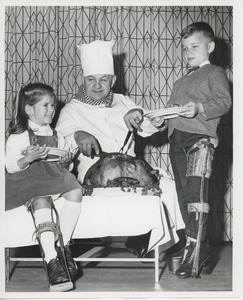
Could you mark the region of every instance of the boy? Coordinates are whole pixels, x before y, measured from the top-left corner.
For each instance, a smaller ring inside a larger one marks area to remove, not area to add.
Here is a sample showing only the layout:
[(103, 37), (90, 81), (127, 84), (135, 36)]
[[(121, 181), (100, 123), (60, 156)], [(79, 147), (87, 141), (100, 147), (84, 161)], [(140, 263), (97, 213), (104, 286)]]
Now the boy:
[(230, 110), (231, 104), (231, 98), (229, 88), (229, 84), (224, 70), (220, 67), (210, 64), (209, 59), (210, 54), (214, 51), (215, 46), (213, 29), (206, 23), (202, 22), (197, 22), (189, 25), (182, 32), (182, 47), (185, 61), (187, 62), (189, 70), (188, 74), (176, 81), (169, 101), (168, 106), (178, 105), (186, 107), (186, 111), (180, 113), (178, 118), (172, 118), (164, 122), (163, 117), (151, 119), (151, 123), (162, 131), (168, 126), (168, 134), (170, 145), (170, 157), (175, 180), (179, 203), (181, 211), (185, 224), (185, 232), (187, 239), (186, 247), (183, 251), (183, 260), (181, 266), (177, 269), (176, 274), (178, 278), (198, 277), (202, 268), (209, 262), (209, 246), (207, 242), (207, 218), (209, 210), (208, 199), (208, 182), (211, 172), (214, 150), (218, 143), (218, 138), (216, 133), (220, 118)]

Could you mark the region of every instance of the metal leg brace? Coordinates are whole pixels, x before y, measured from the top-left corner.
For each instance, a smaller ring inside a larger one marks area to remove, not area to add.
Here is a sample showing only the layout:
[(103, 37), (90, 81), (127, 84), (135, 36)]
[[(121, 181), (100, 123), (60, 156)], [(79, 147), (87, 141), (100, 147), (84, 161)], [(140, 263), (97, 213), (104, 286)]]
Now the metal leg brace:
[[(36, 199), (36, 198), (32, 199), (26, 203), (27, 210), (30, 212), (34, 223), (35, 229), (33, 236), (36, 235), (35, 236), (40, 248), (41, 256), (43, 260), (44, 264), (44, 268), (46, 273), (50, 290), (57, 291), (62, 291), (69, 290), (73, 288), (73, 284), (71, 278), (67, 264), (64, 247), (63, 239), (62, 234), (60, 228), (60, 224), (59, 215), (56, 209), (52, 199), (51, 197), (47, 197), (45, 198), (49, 201), (51, 206), (52, 222), (46, 222), (42, 223), (37, 226), (35, 221), (34, 210), (33, 204)], [(59, 240), (60, 247), (63, 258), (65, 270), (69, 280), (68, 282), (62, 283), (55, 285), (55, 287), (51, 287), (48, 276), (47, 267), (47, 265), (45, 261), (45, 255), (44, 250), (41, 243), (41, 234), (46, 231), (50, 231), (54, 233), (55, 235), (55, 241)], [(55, 215), (56, 222), (54, 222), (54, 218), (53, 213), (54, 211)]]
[(209, 204), (204, 202), (204, 192), (205, 178), (209, 178), (211, 174), (211, 168), (214, 150), (214, 147), (212, 143), (210, 143), (210, 139), (204, 138), (197, 142), (188, 152), (188, 165), (187, 176), (197, 176), (201, 177), (200, 196), (200, 202), (194, 203), (188, 203), (188, 213), (195, 212), (196, 214), (196, 220), (198, 220), (198, 229), (196, 245), (194, 258), (193, 263), (192, 273), (193, 277), (198, 278), (200, 277), (199, 272), (199, 263), (201, 243), (202, 233), (203, 226), (205, 222), (203, 219), (203, 215), (206, 213), (208, 214), (210, 209)]
[[(199, 262), (200, 252), (201, 242), (202, 230), (204, 223), (203, 218), (203, 214), (209, 212), (209, 204), (207, 203), (190, 203), (188, 206), (188, 212), (196, 212), (196, 215), (200, 214), (199, 215), (198, 223), (199, 221), (198, 229), (196, 245), (193, 263), (192, 274), (193, 277), (198, 278), (199, 278)], [(203, 185), (203, 181), (201, 185), (202, 187)]]

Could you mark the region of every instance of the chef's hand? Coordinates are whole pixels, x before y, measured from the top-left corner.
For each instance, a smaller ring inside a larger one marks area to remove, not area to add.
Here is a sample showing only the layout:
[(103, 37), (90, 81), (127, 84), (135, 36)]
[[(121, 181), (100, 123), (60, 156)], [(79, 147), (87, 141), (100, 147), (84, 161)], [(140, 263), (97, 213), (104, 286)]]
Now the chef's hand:
[(95, 152), (95, 155), (99, 155), (100, 153), (100, 146), (98, 140), (92, 135), (87, 132), (83, 131), (76, 131), (74, 134), (74, 138), (79, 148), (81, 153), (85, 156), (87, 156), (89, 157), (94, 155)]
[(134, 129), (139, 130), (137, 131), (142, 131), (140, 125), (143, 121), (143, 111), (141, 109), (137, 109), (137, 108), (129, 111), (125, 114), (124, 119), (126, 125), (129, 130), (130, 131), (134, 131)]

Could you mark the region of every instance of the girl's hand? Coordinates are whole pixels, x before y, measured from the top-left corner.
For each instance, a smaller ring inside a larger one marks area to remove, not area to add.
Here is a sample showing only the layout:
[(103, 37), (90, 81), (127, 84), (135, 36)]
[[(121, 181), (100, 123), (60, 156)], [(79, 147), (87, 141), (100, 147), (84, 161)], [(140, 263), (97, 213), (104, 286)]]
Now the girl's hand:
[(46, 149), (46, 145), (45, 145), (41, 147), (38, 145), (31, 145), (22, 151), (22, 153), (24, 156), (20, 158), (17, 162), (17, 164), (21, 170), (25, 168), (31, 163), (36, 160), (40, 159), (44, 159), (47, 155), (49, 151), (49, 150)]
[(24, 152), (25, 158), (25, 160), (29, 163), (30, 163), (36, 160), (40, 159), (44, 159), (47, 155), (49, 151), (49, 149), (46, 149), (46, 145), (42, 146), (39, 146), (38, 144), (36, 145), (31, 145), (26, 148)]
[(72, 157), (72, 153), (70, 152), (68, 152), (64, 154), (65, 155), (59, 158), (59, 162), (62, 164), (63, 163), (69, 162), (70, 161), (71, 163)]
[(59, 158), (59, 162), (62, 167), (66, 169), (68, 169), (70, 164), (72, 161), (72, 153), (70, 152), (66, 153), (65, 154), (65, 155)]

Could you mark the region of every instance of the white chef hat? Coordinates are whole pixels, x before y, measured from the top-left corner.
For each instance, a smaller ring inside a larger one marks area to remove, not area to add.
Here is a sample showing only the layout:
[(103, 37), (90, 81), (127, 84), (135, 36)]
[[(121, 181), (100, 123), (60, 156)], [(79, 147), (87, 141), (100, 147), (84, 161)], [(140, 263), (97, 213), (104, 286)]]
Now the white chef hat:
[(116, 40), (107, 41), (97, 40), (87, 44), (77, 45), (77, 46), (81, 53), (81, 61), (83, 72), (83, 76), (96, 75), (101, 74), (105, 74), (114, 75), (114, 63), (112, 53), (112, 49), (114, 45), (115, 41)]

